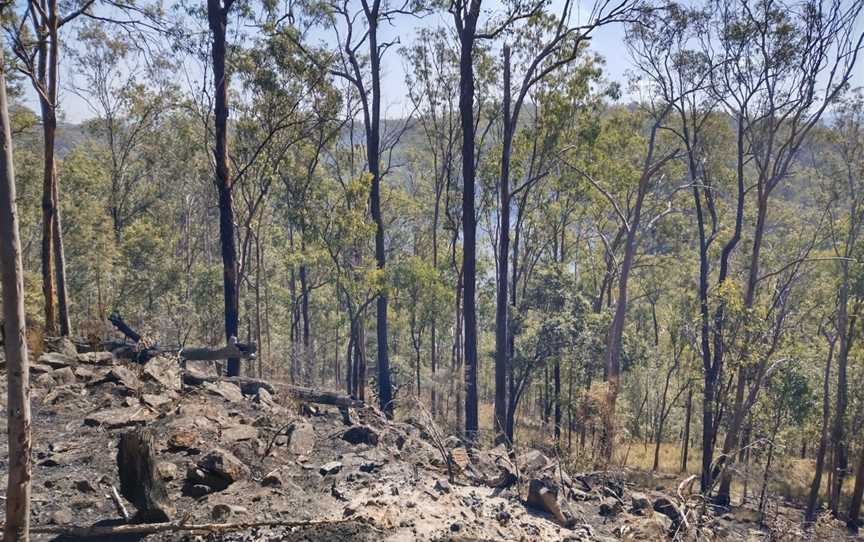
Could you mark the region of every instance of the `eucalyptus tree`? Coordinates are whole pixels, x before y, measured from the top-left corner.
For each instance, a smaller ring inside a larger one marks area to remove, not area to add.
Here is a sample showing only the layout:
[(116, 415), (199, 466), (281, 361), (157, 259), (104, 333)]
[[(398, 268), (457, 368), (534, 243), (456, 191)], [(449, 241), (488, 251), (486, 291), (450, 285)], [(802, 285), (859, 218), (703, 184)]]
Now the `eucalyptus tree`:
[[(443, 27), (432, 30), (421, 29), (415, 42), (401, 51), (409, 67), (406, 71), (408, 95), (414, 107), (416, 121), (422, 128), (424, 139), (431, 154), (432, 184), (434, 199), (431, 226), (431, 255), (433, 269), (439, 269), (439, 229), (443, 220), (450, 216), (447, 198), (454, 187), (458, 166), (457, 144), (460, 137), (458, 115), (458, 58), (454, 44)], [(438, 391), (435, 381), (439, 360), (437, 315), (433, 314), (430, 324), (430, 365), (433, 383), (430, 389), (431, 412), (434, 416), (438, 411)], [(457, 220), (448, 226), (451, 231), (450, 241), (451, 261), (455, 263), (456, 241), (459, 229)], [(457, 320), (461, 318), (457, 307)], [(458, 336), (453, 340), (460, 341), (462, 337)], [(458, 268), (453, 270), (459, 275)]]
[(9, 462), (5, 507), (4, 540), (19, 542), (27, 542), (29, 538), (30, 504), (30, 483), (32, 476), (32, 454), (31, 418), (29, 388), (29, 365), (26, 338), (26, 318), (24, 304), (24, 279), (21, 255), (21, 244), (18, 220), (11, 126), (7, 100), (6, 65), (4, 61), (4, 50), (0, 48), (0, 134), (2, 138), (2, 152), (0, 156), (0, 287), (2, 291), (3, 320), (1, 337), (5, 355), (7, 380), (7, 421)]
[[(392, 156), (392, 149), (401, 137), (407, 123), (388, 133), (382, 129), (382, 114), (381, 63), (387, 51), (398, 43), (398, 37), (391, 40), (382, 39), (380, 31), (383, 24), (393, 24), (397, 16), (420, 16), (427, 9), (417, 0), (400, 0), (396, 5), (387, 0), (360, 0), (359, 5), (352, 4), (347, 0), (337, 0), (327, 4), (328, 22), (337, 40), (336, 64), (331, 70), (332, 74), (345, 80), (355, 88), (359, 102), (365, 134), (366, 171), (371, 177), (369, 200), (370, 211), (375, 225), (375, 256), (378, 270), (384, 275), (386, 264), (385, 230), (381, 207), (381, 181), (390, 169), (390, 162), (382, 164), (383, 157)], [(388, 295), (386, 287), (379, 292), (376, 302), (377, 374), (379, 407), (391, 417), (394, 408), (388, 348)]]
[(59, 190), (56, 169), (56, 139), (60, 84), (61, 31), (82, 18), (106, 24), (123, 26), (128, 32), (136, 32), (162, 29), (163, 23), (159, 6), (142, 7), (133, 2), (121, 4), (87, 0), (67, 5), (55, 1), (25, 0), (24, 9), (8, 18), (4, 24), (15, 58), (14, 67), (28, 79), (39, 101), (43, 140), (42, 247), (42, 272), (45, 324), (47, 331), (67, 336), (71, 333), (61, 218), (59, 211)]
[[(530, 17), (522, 28), (515, 28), (521, 18), (514, 18), (504, 36), (514, 32), (520, 69), (515, 86), (516, 90), (514, 98), (511, 71), (511, 47), (505, 42), (503, 49), (503, 75), (501, 171), (498, 184), (499, 202), (496, 295), (495, 405), (493, 417), (496, 442), (506, 442), (513, 434), (507, 435), (507, 369), (510, 346), (508, 338), (508, 299), (511, 190), (510, 186), (512, 145), (524, 103), (533, 87), (555, 72), (576, 61), (583, 53), (584, 44), (591, 39), (592, 32), (604, 25), (628, 19), (634, 3), (629, 0), (614, 3), (604, 0), (595, 3), (590, 10), (588, 20), (582, 23), (574, 21), (573, 10), (575, 6), (571, 0), (566, 0), (558, 15), (549, 14), (539, 10)], [(546, 175), (543, 171), (537, 171), (535, 176), (524, 179), (514, 191), (527, 190), (530, 185)]]
[[(639, 165), (632, 163), (623, 166), (620, 174), (630, 182), (624, 189), (623, 199), (617, 200), (608, 187), (615, 185), (608, 177), (610, 171), (614, 171), (601, 161), (591, 164), (593, 168), (604, 167), (603, 176), (572, 164), (568, 164), (590, 183), (606, 200), (623, 230), (623, 254), (619, 267), (613, 317), (606, 335), (605, 365), (607, 386), (604, 409), (604, 428), (602, 438), (602, 454), (607, 462), (613, 457), (616, 428), (615, 411), (620, 384), (622, 341), (628, 304), (628, 289), (630, 276), (638, 250), (642, 228), (649, 229), (672, 210), (672, 200), (676, 191), (674, 187), (663, 186), (668, 173), (663, 170), (669, 162), (678, 156), (678, 149), (667, 150), (663, 148), (657, 138), (670, 109), (666, 103), (658, 108), (650, 112), (648, 134), (643, 138), (637, 137), (636, 146), (644, 145), (644, 150), (630, 153), (643, 163)], [(661, 201), (652, 205), (650, 195), (657, 192)], [(631, 122), (639, 122), (643, 119), (637, 114)], [(625, 133), (639, 133), (638, 129), (630, 131), (625, 129)], [(615, 134), (611, 134), (612, 142), (616, 144)], [(616, 126), (614, 122), (609, 127), (614, 130)], [(628, 122), (625, 115), (623, 121)]]
[[(710, 91), (736, 123), (736, 174), (738, 185), (738, 207), (743, 215), (746, 196), (755, 195), (755, 222), (748, 254), (743, 303), (747, 314), (769, 311), (761, 318), (774, 318), (775, 325), (764, 338), (767, 348), (750, 348), (760, 342), (756, 337), (758, 330), (746, 330), (744, 342), (737, 356), (740, 362), (736, 377), (735, 398), (722, 448), (724, 462), (730, 461), (739, 445), (743, 420), (756, 400), (768, 372), (776, 363), (777, 342), (782, 338), (786, 304), (777, 305), (778, 290), (783, 298), (797, 279), (800, 264), (808, 259), (809, 251), (798, 255), (775, 271), (761, 271), (763, 249), (772, 194), (789, 177), (802, 146), (827, 109), (845, 90), (854, 72), (864, 38), (864, 32), (859, 29), (864, 4), (835, 2), (801, 5), (770, 1), (753, 6), (723, 1), (716, 7), (714, 28), (720, 35), (703, 34), (704, 50), (719, 50), (722, 60), (712, 72)], [(723, 356), (725, 309), (721, 302), (714, 317), (714, 357)], [(721, 504), (729, 504), (731, 470), (724, 468), (716, 500)], [(841, 429), (836, 436), (836, 465), (845, 468), (846, 458)], [(757, 309), (759, 294), (768, 279), (776, 279), (764, 308)], [(838, 370), (844, 371), (843, 355), (838, 357)]]
[(123, 229), (145, 213), (165, 195), (167, 181), (154, 175), (151, 156), (146, 155), (148, 144), (166, 128), (165, 123), (180, 104), (179, 88), (166, 75), (176, 66), (164, 55), (151, 56), (145, 59), (134, 45), (132, 38), (103, 25), (91, 22), (79, 30), (76, 42), (69, 50), (74, 63), (71, 67), (71, 90), (84, 101), (95, 117), (87, 122), (87, 129), (106, 144), (110, 157), (111, 189), (108, 206), (117, 242), (121, 242)]

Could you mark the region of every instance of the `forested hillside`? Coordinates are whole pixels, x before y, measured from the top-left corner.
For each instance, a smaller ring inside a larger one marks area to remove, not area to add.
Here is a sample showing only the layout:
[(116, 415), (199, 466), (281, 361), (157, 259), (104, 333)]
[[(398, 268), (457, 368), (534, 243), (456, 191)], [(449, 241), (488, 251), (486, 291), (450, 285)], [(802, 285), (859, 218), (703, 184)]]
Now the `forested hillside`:
[[(349, 426), (359, 410), (364, 427), (403, 440), (386, 448), (397, 456), (416, 427), (430, 457), (440, 452), (451, 484), (455, 468), (475, 484), (492, 448), (514, 461), (496, 487), (523, 486), (522, 453), (540, 450), (558, 464), (557, 484), (575, 501), (563, 468), (670, 493), (669, 526), (641, 539), (733, 539), (743, 532), (710, 520), (748, 510), (764, 539), (796, 538), (828, 525), (838, 540), (857, 532), (864, 493), (864, 356), (860, 339), (864, 315), (864, 90), (864, 4), (857, 0), (711, 0), (678, 4), (637, 0), (396, 2), (388, 0), (145, 2), (23, 0), (2, 5), (5, 145), (0, 223), (9, 445), (6, 540), (26, 540), (32, 446), (39, 448), (40, 433), (67, 438), (44, 409), (58, 405), (57, 421), (134, 408), (117, 397), (137, 398), (145, 411), (90, 423), (112, 429), (142, 425), (167, 439), (166, 413), (193, 417), (183, 395), (203, 390), (235, 403), (244, 397), (217, 387), (235, 382), (268, 415), (266, 423), (238, 407), (241, 427), (256, 427), (261, 470), (282, 468), (270, 453), (297, 410), (290, 402), (336, 405)], [(532, 526), (506, 532), (479, 525), (457, 535), (506, 538), (569, 536)], [(152, 374), (168, 356), (181, 366), (175, 389)], [(621, 36), (617, 54), (602, 56), (592, 45), (601, 31)], [(126, 363), (169, 387), (154, 392), (140, 373), (131, 384)], [(433, 540), (445, 535), (418, 527), (407, 536)], [(332, 427), (313, 423), (320, 451)], [(407, 471), (392, 467), (395, 486), (411, 485)], [(28, 411), (30, 378), (35, 379), (34, 420)], [(609, 491), (591, 477), (591, 490), (609, 500)], [(306, 478), (295, 491), (324, 491)], [(74, 401), (58, 389), (84, 389)], [(80, 368), (122, 362), (123, 369)], [(564, 528), (562, 512), (544, 508)]]

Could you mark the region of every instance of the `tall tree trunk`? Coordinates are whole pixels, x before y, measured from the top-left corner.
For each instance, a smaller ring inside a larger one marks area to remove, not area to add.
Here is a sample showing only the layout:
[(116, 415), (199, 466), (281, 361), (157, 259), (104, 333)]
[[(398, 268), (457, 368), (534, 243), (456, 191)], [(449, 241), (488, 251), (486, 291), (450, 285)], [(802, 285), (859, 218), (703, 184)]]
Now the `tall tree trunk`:
[[(371, 117), (366, 128), (367, 154), (368, 167), (372, 180), (370, 195), (371, 214), (376, 226), (375, 237), (375, 250), (377, 269), (384, 271), (386, 264), (386, 258), (384, 240), (384, 224), (381, 211), (380, 190), (381, 179), (380, 162), (380, 103), (381, 99), (380, 80), (380, 54), (377, 32), (379, 15), (378, 11), (379, 5), (376, 1), (367, 17), (369, 25), (368, 33), (371, 69), (372, 96)], [(376, 302), (377, 362), (379, 407), (388, 417), (392, 417), (394, 408), (388, 350), (388, 298), (386, 289), (379, 294)]]
[(836, 342), (836, 338), (829, 338), (829, 350), (824, 373), (823, 382), (822, 425), (820, 435), (819, 447), (817, 452), (814, 478), (809, 491), (805, 516), (805, 522), (810, 523), (815, 520), (816, 510), (818, 499), (825, 463), (826, 453), (828, 442), (828, 431), (830, 416), (830, 382), (831, 368)]
[(31, 455), (32, 451), (29, 387), (29, 366), (26, 339), (23, 274), (20, 236), (18, 220), (12, 142), (6, 91), (5, 66), (2, 49), (0, 49), (0, 128), (3, 138), (0, 156), (0, 285), (2, 289), (3, 324), (3, 342), (7, 368), (7, 394), (8, 474), (5, 507), (4, 541), (25, 542), (29, 540), (30, 496), (30, 481), (32, 477)]
[[(713, 484), (713, 464), (715, 441), (718, 432), (720, 413), (715, 413), (715, 402), (718, 398), (717, 389), (718, 380), (722, 371), (724, 354), (724, 345), (723, 330), (726, 316), (725, 303), (721, 300), (714, 313), (712, 358), (704, 371), (702, 458), (701, 491), (706, 494)], [(740, 241), (743, 227), (744, 208), (746, 191), (744, 166), (746, 161), (744, 125), (744, 121), (740, 114), (736, 118), (737, 127), (736, 142), (736, 179), (737, 183), (736, 216), (733, 235), (722, 248), (717, 283), (718, 288), (723, 286), (728, 276), (731, 256)], [(708, 350), (703, 349), (703, 361)], [(703, 326), (703, 345), (706, 343)], [(700, 275), (703, 271), (703, 267), (700, 263)], [(704, 298), (699, 302), (705, 304)]]
[(43, 99), (41, 104), (43, 127), (43, 149), (45, 165), (43, 174), (42, 215), (42, 233), (41, 256), (42, 288), (44, 300), (45, 333), (51, 335), (57, 334), (58, 328), (55, 299), (56, 291), (56, 286), (54, 270), (54, 231), (55, 225), (54, 216), (56, 209), (53, 196), (54, 170), (53, 164), (54, 156), (54, 140), (56, 124), (52, 106)]
[(503, 116), (504, 128), (499, 185), (499, 217), (496, 304), (495, 367), (495, 393), (493, 419), (496, 445), (506, 441), (507, 400), (508, 334), (508, 268), (510, 233), (510, 196), (509, 192), (510, 162), (512, 139), (510, 77), (510, 47), (504, 44), (503, 51), (504, 62), (503, 99)]
[[(735, 450), (739, 448), (741, 428), (751, 401), (745, 401), (745, 394), (748, 375), (748, 363), (742, 363), (737, 373), (736, 393), (731, 422), (725, 435), (722, 452), (725, 465), (722, 471), (721, 479), (716, 498), (716, 503), (722, 506), (728, 506), (730, 502), (731, 483), (732, 473), (729, 464), (734, 462)], [(760, 184), (758, 194), (757, 217), (753, 240), (753, 247), (751, 253), (747, 287), (745, 295), (745, 306), (748, 311), (754, 306), (758, 281), (761, 248), (767, 221), (767, 212), (768, 194), (764, 193)], [(746, 345), (742, 358), (746, 361), (751, 355)], [(758, 382), (754, 382), (752, 386), (759, 386)], [(761, 363), (768, 362), (764, 359)]]
[(839, 517), (840, 511), (840, 500), (843, 483), (848, 465), (847, 448), (845, 440), (845, 422), (848, 397), (847, 368), (851, 334), (848, 323), (849, 276), (848, 263), (841, 260), (842, 280), (838, 297), (838, 310), (837, 325), (839, 344), (837, 363), (838, 369), (838, 384), (834, 419), (830, 439), (834, 455), (832, 463), (834, 474), (829, 492), (829, 501), (831, 510), (835, 517)]
[(463, 291), (465, 398), (465, 436), (470, 441), (475, 441), (479, 429), (477, 380), (478, 374), (476, 292), (476, 227), (475, 204), (475, 155), (474, 100), (475, 85), (474, 78), (473, 53), (477, 22), (480, 10), (480, 0), (472, 0), (463, 20), (461, 8), (456, 10), (457, 25), (460, 41), (460, 57), (459, 61), (460, 81), (459, 107), (462, 132), (462, 159), (463, 187), (462, 210), (463, 244)]
[(615, 412), (619, 388), (621, 347), (628, 301), (628, 282), (636, 252), (638, 231), (641, 219), (641, 212), (650, 176), (648, 172), (653, 153), (654, 135), (652, 134), (646, 165), (641, 179), (631, 221), (626, 236), (624, 257), (622, 261), (618, 286), (618, 295), (614, 317), (607, 334), (606, 355), (606, 381), (607, 385), (603, 417), (604, 429), (602, 441), (602, 453), (605, 460), (611, 462), (614, 454), (615, 424)]
[[(224, 0), (224, 5), (218, 0), (208, 0), (208, 21), (212, 36), (212, 54), (214, 81), (214, 95), (215, 140), (214, 155), (220, 216), (220, 239), (223, 270), (224, 311), (226, 341), (238, 336), (239, 318), (239, 301), (237, 260), (232, 195), (233, 183), (230, 177), (227, 146), (228, 94), (228, 81), (226, 71), (226, 48), (227, 14), (234, 0)], [(240, 376), (240, 359), (229, 359), (227, 367), (228, 376)]]

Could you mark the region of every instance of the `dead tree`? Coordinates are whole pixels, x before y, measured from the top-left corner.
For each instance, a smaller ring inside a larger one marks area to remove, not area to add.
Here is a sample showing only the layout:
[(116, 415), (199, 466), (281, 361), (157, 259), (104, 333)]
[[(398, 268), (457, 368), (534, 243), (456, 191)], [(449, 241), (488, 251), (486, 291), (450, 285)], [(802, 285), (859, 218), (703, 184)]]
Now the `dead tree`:
[(151, 523), (170, 521), (175, 511), (169, 500), (165, 485), (156, 468), (157, 464), (153, 443), (153, 435), (147, 429), (138, 429), (122, 434), (118, 443), (117, 462), (121, 495), (134, 504), (138, 511), (137, 519)]

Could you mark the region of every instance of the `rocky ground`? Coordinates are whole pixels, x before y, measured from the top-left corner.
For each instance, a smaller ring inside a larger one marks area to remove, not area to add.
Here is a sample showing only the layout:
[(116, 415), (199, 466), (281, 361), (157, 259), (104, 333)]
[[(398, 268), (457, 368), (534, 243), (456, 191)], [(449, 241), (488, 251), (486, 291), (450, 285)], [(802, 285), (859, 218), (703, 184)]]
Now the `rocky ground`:
[[(161, 523), (207, 524), (208, 531), (177, 530), (151, 534), (104, 535), (91, 540), (333, 541), (488, 540), (739, 540), (848, 539), (844, 530), (828, 524), (815, 533), (802, 533), (795, 525), (800, 512), (778, 508), (772, 528), (757, 528), (753, 511), (740, 509), (721, 514), (708, 511), (679, 479), (641, 489), (621, 474), (597, 473), (571, 475), (537, 450), (523, 451), (512, 462), (503, 449), (467, 451), (455, 437), (444, 438), (419, 408), (417, 418), (391, 423), (372, 408), (337, 408), (302, 401), (278, 386), (184, 378), (177, 359), (157, 357), (142, 365), (117, 360), (110, 352), (78, 353), (69, 345), (59, 344), (56, 352), (41, 355), (31, 368), (35, 438), (32, 519), (34, 530), (56, 531), (34, 535), (34, 540), (71, 540), (72, 535), (56, 533), (66, 527), (114, 526), (124, 524), (121, 508)], [(166, 487), (163, 495), (143, 504), (135, 495), (139, 488), (123, 487), (118, 470), (118, 441), (132, 431), (152, 439), (155, 475)], [(6, 438), (0, 440), (0, 485), (6, 486)], [(186, 376), (209, 373), (209, 366), (186, 367)], [(0, 371), (0, 400), (5, 408), (5, 371)], [(223, 524), (245, 524), (244, 528), (223, 529)]]

